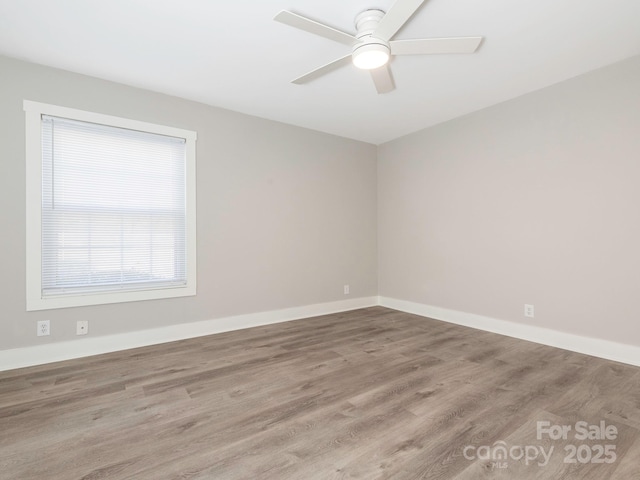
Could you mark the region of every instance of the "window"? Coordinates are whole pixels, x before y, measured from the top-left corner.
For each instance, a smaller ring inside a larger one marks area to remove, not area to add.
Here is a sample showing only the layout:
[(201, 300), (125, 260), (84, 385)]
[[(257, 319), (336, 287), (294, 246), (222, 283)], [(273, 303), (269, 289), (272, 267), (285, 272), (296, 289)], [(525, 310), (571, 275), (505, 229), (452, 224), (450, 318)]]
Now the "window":
[(27, 151), (27, 310), (34, 310), (195, 295), (195, 132), (33, 102), (25, 101)]

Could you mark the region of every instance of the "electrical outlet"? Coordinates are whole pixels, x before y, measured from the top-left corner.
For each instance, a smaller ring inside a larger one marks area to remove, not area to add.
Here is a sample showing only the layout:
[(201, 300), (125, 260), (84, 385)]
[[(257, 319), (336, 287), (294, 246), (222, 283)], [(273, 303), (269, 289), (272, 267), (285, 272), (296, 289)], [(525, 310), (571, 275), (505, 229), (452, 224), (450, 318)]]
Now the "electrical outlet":
[(50, 335), (50, 321), (48, 320), (44, 320), (42, 321), (37, 321), (37, 336), (46, 336)]
[(524, 306), (524, 315), (527, 317), (534, 318), (534, 305), (526, 304)]
[(77, 321), (77, 324), (76, 335), (86, 335), (88, 332), (88, 321)]
[(344, 285), (344, 294), (347, 295), (350, 293), (350, 286), (348, 285)]

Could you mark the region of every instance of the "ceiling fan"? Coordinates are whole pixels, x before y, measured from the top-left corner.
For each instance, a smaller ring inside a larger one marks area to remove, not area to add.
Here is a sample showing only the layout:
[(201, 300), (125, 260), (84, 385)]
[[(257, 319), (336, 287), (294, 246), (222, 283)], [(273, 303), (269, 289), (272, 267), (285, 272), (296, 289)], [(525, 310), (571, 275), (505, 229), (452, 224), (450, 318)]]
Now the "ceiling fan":
[(387, 13), (377, 9), (365, 10), (355, 18), (356, 35), (352, 35), (289, 11), (281, 11), (273, 19), (284, 24), (351, 46), (352, 52), (291, 81), (295, 84), (304, 84), (351, 62), (358, 68), (369, 70), (378, 94), (391, 92), (395, 87), (388, 64), (390, 57), (396, 55), (468, 53), (474, 53), (484, 37), (466, 37), (434, 38), (403, 40), (390, 40), (426, 0), (396, 0)]

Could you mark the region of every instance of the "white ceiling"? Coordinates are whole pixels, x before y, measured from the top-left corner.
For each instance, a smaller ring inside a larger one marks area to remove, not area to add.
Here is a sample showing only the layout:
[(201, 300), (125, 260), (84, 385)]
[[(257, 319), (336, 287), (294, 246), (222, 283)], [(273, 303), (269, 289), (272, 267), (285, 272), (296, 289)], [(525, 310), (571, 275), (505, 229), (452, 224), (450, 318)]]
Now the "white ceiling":
[(306, 85), (291, 85), (290, 80), (350, 52), (347, 46), (272, 21), (279, 10), (287, 9), (350, 33), (355, 33), (353, 21), (357, 13), (371, 7), (387, 10), (394, 0), (268, 0), (0, 0), (0, 54), (182, 97), (220, 107), (380, 145), (380, 143), (520, 95), (640, 53), (640, 0), (427, 0), (394, 39), (480, 35), (486, 38), (475, 55), (399, 56), (390, 62), (397, 90), (378, 96), (367, 72), (348, 65)]

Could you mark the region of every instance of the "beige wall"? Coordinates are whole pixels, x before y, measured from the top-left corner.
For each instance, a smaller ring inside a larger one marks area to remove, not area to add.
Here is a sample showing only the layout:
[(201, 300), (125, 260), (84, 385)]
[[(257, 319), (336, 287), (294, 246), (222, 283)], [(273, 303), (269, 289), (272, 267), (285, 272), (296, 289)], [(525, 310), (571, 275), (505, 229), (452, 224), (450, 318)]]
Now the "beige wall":
[[(640, 283), (640, 78), (640, 56), (377, 147), (112, 83), (0, 57), (0, 219), (3, 231), (0, 240), (0, 350), (74, 339), (76, 320), (89, 319), (92, 337), (372, 295), (389, 297), (640, 346), (640, 330), (636, 305)], [(25, 312), (25, 254), (24, 98), (198, 131), (198, 297), (35, 312)], [(35, 322), (44, 318), (52, 321), (52, 337), (35, 337)], [(523, 317), (523, 303), (535, 304), (536, 319)], [(350, 298), (341, 293), (344, 283), (351, 284)]]
[[(377, 291), (376, 238), (376, 148), (371, 145), (264, 120), (118, 84), (0, 57), (0, 193), (2, 234), (0, 238), (0, 350), (75, 338), (75, 320), (89, 319), (91, 336), (140, 330), (195, 321), (375, 295)], [(197, 297), (34, 312), (25, 311), (25, 211), (24, 99), (59, 105), (194, 130), (198, 132), (197, 153), (198, 251), (198, 293)], [(51, 319), (52, 337), (35, 337), (36, 320)], [(345, 298), (342, 286), (349, 283), (351, 295)]]
[[(388, 143), (379, 147), (378, 192), (379, 293), (383, 296), (544, 327), (587, 336), (640, 345), (640, 58), (634, 58)], [(523, 317), (523, 304), (535, 304), (535, 320)]]

